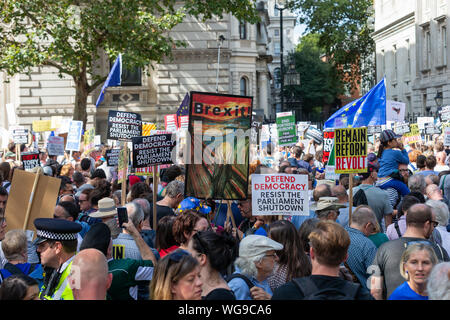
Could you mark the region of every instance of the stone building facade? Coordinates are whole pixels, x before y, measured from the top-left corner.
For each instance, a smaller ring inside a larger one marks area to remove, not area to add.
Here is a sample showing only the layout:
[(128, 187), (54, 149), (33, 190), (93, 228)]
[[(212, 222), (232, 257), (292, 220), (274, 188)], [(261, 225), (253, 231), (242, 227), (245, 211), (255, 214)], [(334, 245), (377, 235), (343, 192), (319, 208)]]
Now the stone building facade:
[(450, 12), (450, 0), (412, 0), (408, 1), (390, 0), (375, 0), (375, 30), (373, 34), (376, 46), (377, 80), (381, 80), (386, 75), (387, 99), (405, 102), (407, 113), (420, 113), (435, 112), (437, 108), (435, 97), (440, 94), (443, 98), (443, 105), (450, 105), (450, 72), (448, 58), (450, 54), (448, 45), (449, 35), (447, 31)]
[[(132, 70), (126, 73), (131, 77), (120, 87), (109, 87), (100, 108), (95, 108), (95, 103), (100, 91), (101, 86), (88, 97), (88, 119), (87, 128), (94, 126), (104, 140), (106, 135), (108, 110), (123, 110), (140, 113), (144, 121), (156, 122), (164, 124), (164, 115), (176, 112), (186, 93), (193, 91), (216, 92), (216, 82), (220, 93), (254, 96), (253, 107), (259, 109), (263, 109), (265, 114), (270, 113), (270, 72), (269, 65), (272, 60), (268, 47), (269, 43), (268, 27), (270, 23), (267, 1), (259, 1), (257, 8), (262, 21), (254, 25), (239, 22), (234, 16), (227, 14), (222, 17), (202, 22), (192, 17), (188, 17), (171, 31), (170, 35), (177, 40), (185, 40), (187, 48), (173, 49), (173, 60), (166, 59), (160, 64), (155, 64), (147, 70)], [(19, 120), (19, 124), (31, 128), (32, 120), (48, 120), (52, 116), (60, 116), (71, 119), (75, 96), (74, 84), (70, 77), (59, 78), (55, 68), (47, 67), (35, 67), (30, 75), (18, 74), (7, 81), (5, 74), (0, 73), (0, 126), (8, 127), (7, 107), (12, 105)], [(107, 76), (110, 69), (110, 62), (106, 56), (99, 63), (101, 72)], [(226, 39), (222, 43), (218, 40), (221, 35)], [(218, 68), (219, 43), (220, 45), (220, 63)]]

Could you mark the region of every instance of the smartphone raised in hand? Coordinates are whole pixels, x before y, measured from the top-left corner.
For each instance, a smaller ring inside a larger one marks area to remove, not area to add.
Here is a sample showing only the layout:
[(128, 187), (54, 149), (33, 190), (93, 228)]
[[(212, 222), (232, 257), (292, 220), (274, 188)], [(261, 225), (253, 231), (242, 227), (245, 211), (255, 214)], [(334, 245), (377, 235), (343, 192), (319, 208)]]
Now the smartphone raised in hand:
[(126, 207), (117, 207), (118, 217), (119, 227), (123, 228), (123, 224), (124, 222), (127, 223), (128, 221), (128, 216)]

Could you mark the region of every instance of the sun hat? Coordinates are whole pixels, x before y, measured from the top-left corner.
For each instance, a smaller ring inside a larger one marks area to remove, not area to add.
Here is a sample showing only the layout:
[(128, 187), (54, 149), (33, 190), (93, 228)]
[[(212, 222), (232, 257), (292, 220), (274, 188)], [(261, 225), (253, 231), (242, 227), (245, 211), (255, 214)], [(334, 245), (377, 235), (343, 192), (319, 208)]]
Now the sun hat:
[(102, 199), (98, 201), (98, 211), (92, 213), (88, 216), (95, 218), (104, 218), (111, 217), (117, 214), (117, 210), (113, 199), (108, 197), (106, 198), (102, 198)]
[(335, 197), (321, 197), (317, 202), (312, 204), (310, 207), (311, 210), (320, 211), (327, 209), (330, 210), (342, 208), (347, 207), (347, 205), (342, 203), (338, 203), (339, 199)]

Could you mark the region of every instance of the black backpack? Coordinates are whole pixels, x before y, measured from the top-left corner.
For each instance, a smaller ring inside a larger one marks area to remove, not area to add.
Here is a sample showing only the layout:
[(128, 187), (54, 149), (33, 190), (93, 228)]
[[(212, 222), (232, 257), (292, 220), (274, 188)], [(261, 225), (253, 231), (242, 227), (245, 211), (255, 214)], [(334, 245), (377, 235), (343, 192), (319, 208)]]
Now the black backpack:
[(360, 205), (368, 205), (368, 203), (367, 198), (363, 189), (359, 189), (353, 196), (353, 207), (356, 207)]
[(342, 289), (332, 288), (319, 289), (312, 280), (308, 277), (304, 277), (302, 278), (297, 278), (293, 279), (293, 281), (304, 295), (303, 300), (354, 300), (360, 287), (360, 284), (347, 281)]
[(239, 278), (245, 281), (250, 290), (252, 288), (255, 286), (252, 282), (251, 282), (249, 278), (244, 275), (237, 273), (236, 274), (232, 274), (226, 278), (227, 283), (231, 281), (232, 279)]

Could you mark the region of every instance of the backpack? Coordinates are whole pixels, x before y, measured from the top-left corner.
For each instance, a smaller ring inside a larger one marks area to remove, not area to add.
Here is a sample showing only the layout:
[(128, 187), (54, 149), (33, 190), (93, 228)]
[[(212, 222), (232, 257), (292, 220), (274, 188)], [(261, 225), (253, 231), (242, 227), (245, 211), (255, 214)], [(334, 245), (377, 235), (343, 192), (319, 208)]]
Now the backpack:
[(355, 207), (355, 208), (360, 205), (368, 205), (368, 201), (364, 191), (363, 189), (359, 189), (353, 196), (353, 207)]
[(301, 278), (297, 278), (293, 279), (294, 284), (300, 289), (304, 296), (303, 300), (354, 300), (360, 287), (360, 284), (347, 281), (344, 282), (344, 286), (342, 289), (332, 288), (319, 289), (312, 280), (308, 277)]
[[(24, 274), (21, 269), (20, 269), (16, 266), (8, 262), (8, 263), (5, 264), (4, 269), (10, 273), (10, 275), (20, 274)], [(24, 275), (28, 275), (32, 273), (36, 268), (37, 264), (30, 264), (30, 267), (27, 274)], [(3, 273), (1, 269), (0, 271), (0, 282), (2, 282), (8, 275)]]
[(237, 274), (232, 274), (226, 278), (227, 283), (229, 283), (232, 279), (239, 278), (245, 281), (245, 282), (249, 288), (250, 289), (254, 287), (255, 285), (251, 282), (249, 278), (242, 274), (236, 273)]

